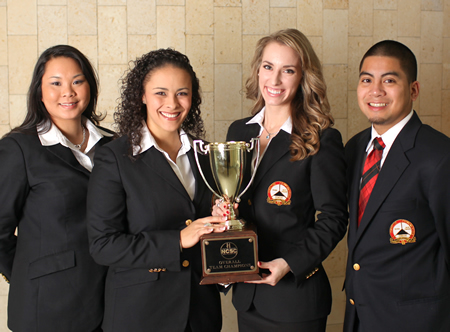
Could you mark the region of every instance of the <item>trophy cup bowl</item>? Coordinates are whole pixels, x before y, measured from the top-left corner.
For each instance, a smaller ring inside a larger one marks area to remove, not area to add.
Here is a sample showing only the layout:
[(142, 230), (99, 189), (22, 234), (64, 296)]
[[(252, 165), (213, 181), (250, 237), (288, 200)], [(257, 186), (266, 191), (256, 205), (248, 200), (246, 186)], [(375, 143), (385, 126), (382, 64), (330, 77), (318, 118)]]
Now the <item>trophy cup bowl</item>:
[[(256, 166), (249, 182), (244, 190), (239, 194), (243, 179), (247, 155), (255, 146), (255, 141), (258, 148), (256, 165), (258, 165), (259, 157), (259, 146), (258, 138), (253, 138), (250, 143), (240, 142), (210, 143), (205, 146), (202, 140), (194, 140), (194, 147), (196, 162), (200, 173), (206, 185), (216, 196), (221, 198), (228, 206), (230, 214), (226, 223), (229, 229), (223, 233), (212, 233), (201, 236), (200, 241), (202, 256), (202, 279), (200, 284), (229, 283), (262, 279), (258, 272), (257, 237), (254, 227), (245, 225), (245, 221), (236, 218), (233, 207), (234, 203), (239, 203), (241, 197), (251, 185), (256, 172)], [(199, 162), (197, 144), (201, 153), (209, 155), (210, 166), (218, 193), (213, 189), (205, 178)]]

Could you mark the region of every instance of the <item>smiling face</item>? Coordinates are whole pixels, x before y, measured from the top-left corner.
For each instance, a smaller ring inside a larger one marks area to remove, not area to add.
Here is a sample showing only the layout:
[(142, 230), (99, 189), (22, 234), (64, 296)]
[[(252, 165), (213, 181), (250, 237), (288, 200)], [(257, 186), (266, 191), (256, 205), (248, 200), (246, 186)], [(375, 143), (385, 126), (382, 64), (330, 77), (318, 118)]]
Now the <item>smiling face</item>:
[(90, 87), (79, 65), (74, 59), (66, 57), (57, 57), (48, 61), (45, 66), (45, 71), (42, 78), (42, 101), (51, 118), (52, 122), (58, 126), (63, 122), (67, 121), (80, 120), (82, 114), (88, 105), (90, 100)]
[(419, 95), (419, 83), (416, 81), (409, 83), (408, 79), (397, 58), (384, 56), (369, 56), (364, 61), (361, 68), (359, 81), (357, 89), (358, 104), (361, 110), (373, 125), (376, 131), (381, 135), (408, 115), (412, 109), (412, 105)]
[(275, 42), (270, 42), (264, 49), (262, 57), (262, 61), (258, 72), (259, 78), (259, 88), (267, 108), (273, 107), (286, 106), (290, 107), (291, 103), (294, 98), (301, 81), (302, 75), (302, 70), (299, 56), (291, 47)]
[(169, 65), (156, 69), (148, 74), (149, 78), (144, 84), (144, 94), (142, 99), (147, 108), (147, 125), (153, 136), (157, 138), (164, 138), (167, 134), (174, 133), (178, 133), (180, 127), (187, 116), (191, 107), (192, 95), (192, 85), (190, 76), (185, 70)]

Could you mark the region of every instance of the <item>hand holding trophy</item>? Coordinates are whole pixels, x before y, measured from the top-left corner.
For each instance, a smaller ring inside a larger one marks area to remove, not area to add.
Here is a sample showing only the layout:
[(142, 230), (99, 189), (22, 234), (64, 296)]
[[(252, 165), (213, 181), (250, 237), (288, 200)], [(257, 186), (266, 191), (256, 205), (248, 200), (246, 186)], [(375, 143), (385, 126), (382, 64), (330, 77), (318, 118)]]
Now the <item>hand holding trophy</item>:
[[(250, 143), (240, 142), (210, 143), (205, 146), (202, 140), (194, 141), (195, 158), (201, 175), (207, 186), (216, 196), (221, 198), (228, 206), (230, 213), (227, 221), (228, 231), (224, 233), (212, 233), (204, 235), (200, 238), (202, 254), (202, 267), (203, 277), (200, 284), (226, 283), (248, 281), (261, 279), (257, 264), (258, 260), (257, 253), (257, 237), (254, 229), (245, 226), (245, 221), (237, 219), (233, 207), (234, 203), (239, 203), (241, 197), (251, 185), (256, 171), (256, 167), (250, 180), (245, 189), (239, 194), (246, 162), (246, 154), (255, 148), (255, 142), (259, 149), (258, 138), (253, 138)], [(203, 173), (198, 158), (198, 151), (204, 154), (209, 154), (210, 166), (219, 194), (210, 186)], [(257, 151), (257, 158), (256, 165), (258, 165), (259, 151)]]

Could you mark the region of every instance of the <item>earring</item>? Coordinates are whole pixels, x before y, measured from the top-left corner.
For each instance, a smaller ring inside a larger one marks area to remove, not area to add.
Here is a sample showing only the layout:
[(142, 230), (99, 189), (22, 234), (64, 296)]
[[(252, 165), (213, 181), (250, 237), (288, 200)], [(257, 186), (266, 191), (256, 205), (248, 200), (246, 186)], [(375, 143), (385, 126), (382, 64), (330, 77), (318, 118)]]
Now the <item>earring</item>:
[(145, 100), (142, 100), (143, 104), (146, 104)]

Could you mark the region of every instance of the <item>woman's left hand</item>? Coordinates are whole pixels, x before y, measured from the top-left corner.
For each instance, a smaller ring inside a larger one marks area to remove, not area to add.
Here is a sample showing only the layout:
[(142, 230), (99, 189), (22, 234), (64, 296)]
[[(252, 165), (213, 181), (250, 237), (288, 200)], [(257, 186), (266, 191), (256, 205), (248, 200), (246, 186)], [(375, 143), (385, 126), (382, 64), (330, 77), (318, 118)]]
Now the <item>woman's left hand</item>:
[(186, 222), (187, 227), (180, 231), (180, 244), (182, 249), (190, 248), (199, 242), (200, 236), (214, 232), (224, 232), (227, 228), (225, 224), (226, 217), (218, 217), (212, 216), (194, 220), (196, 221), (188, 220)]
[(268, 284), (274, 286), (291, 270), (287, 262), (282, 258), (278, 258), (268, 262), (258, 262), (259, 268), (264, 269), (268, 269), (270, 272), (270, 274), (262, 273), (263, 278), (260, 280), (252, 281), (248, 281), (245, 283), (264, 284)]

